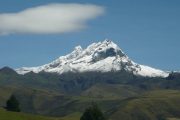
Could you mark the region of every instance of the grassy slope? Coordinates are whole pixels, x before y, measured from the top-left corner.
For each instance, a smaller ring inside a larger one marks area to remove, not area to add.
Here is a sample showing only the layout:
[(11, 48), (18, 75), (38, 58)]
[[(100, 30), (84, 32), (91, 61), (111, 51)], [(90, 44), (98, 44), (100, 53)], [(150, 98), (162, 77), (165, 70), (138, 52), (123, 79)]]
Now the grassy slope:
[[(1, 106), (5, 106), (6, 101), (12, 93), (15, 94), (20, 102), (20, 107), (23, 112), (40, 114), (44, 115), (57, 116), (67, 116), (72, 118), (71, 116), (78, 112), (78, 113), (82, 113), (86, 107), (87, 107), (93, 102), (97, 102), (101, 108), (105, 111), (106, 111), (117, 105), (121, 99), (127, 98), (127, 97), (136, 95), (135, 90), (135, 89), (128, 86), (116, 85), (106, 85), (102, 84), (102, 85), (98, 84), (86, 91), (84, 93), (82, 96), (64, 96), (61, 94), (44, 90), (33, 89), (29, 88), (20, 88), (4, 87), (0, 86), (0, 104)], [(103, 97), (102, 97), (98, 95), (103, 95)], [(88, 94), (91, 93), (91, 95)]]
[(88, 89), (82, 93), (82, 96), (87, 96), (93, 98), (111, 99), (124, 99), (130, 97), (137, 96), (140, 92), (141, 91), (137, 88), (131, 86), (118, 84), (97, 84), (93, 86)]
[(4, 106), (6, 101), (10, 96), (13, 92), (14, 90), (14, 88), (10, 87), (4, 87), (0, 86), (0, 106)]
[[(16, 88), (11, 86), (7, 87), (0, 86), (0, 107), (4, 107), (8, 98), (9, 98), (11, 94), (14, 94), (16, 96), (20, 103), (20, 107), (23, 112), (36, 114), (49, 115), (49, 114), (54, 115), (54, 113), (50, 111), (52, 111), (56, 110), (57, 107), (61, 108), (65, 104), (67, 104), (71, 102), (72, 101), (70, 97), (66, 97), (61, 94), (55, 92), (43, 90), (37, 89), (25, 88), (19, 87), (21, 88)], [(56, 116), (58, 113), (61, 117), (61, 112), (64, 112), (62, 111), (58, 111), (57, 109)]]
[(82, 113), (76, 112), (74, 113), (73, 113), (61, 118), (63, 120), (80, 120), (80, 117)]
[(180, 118), (169, 118), (166, 120), (180, 120)]
[[(157, 91), (153, 91), (146, 93), (140, 97), (127, 99), (125, 100), (120, 101), (116, 101), (112, 100), (111, 102), (108, 100), (96, 99), (92, 99), (97, 102), (103, 110), (108, 109), (110, 108), (111, 104), (115, 104), (118, 106), (115, 108), (113, 107), (111, 111), (109, 111), (110, 116), (110, 120), (161, 120), (156, 118), (168, 118), (168, 120), (178, 120), (180, 114), (180, 102), (179, 104), (180, 96), (180, 92), (175, 90), (155, 90)], [(67, 113), (70, 113), (64, 117), (58, 118), (53, 118), (34, 115), (22, 113), (8, 112), (2, 109), (0, 109), (0, 118), (3, 120), (55, 120), (79, 120), (80, 116), (81, 116), (82, 112), (75, 112), (78, 111), (83, 111), (77, 109), (84, 109), (84, 107), (81, 107), (90, 104), (90, 99), (89, 101), (87, 97), (75, 97), (71, 99), (76, 102), (71, 103), (71, 104), (66, 106), (66, 110), (71, 110), (73, 111)]]
[(35, 115), (27, 114), (23, 113), (11, 112), (1, 109), (0, 110), (0, 120), (60, 120), (62, 119), (54, 118), (46, 117)]
[[(0, 87), (0, 104), (3, 105), (8, 98), (12, 93), (16, 94), (21, 102), (24, 112), (33, 112), (34, 111), (39, 114), (43, 114), (55, 116), (61, 116), (61, 120), (79, 120), (80, 117), (85, 108), (93, 102), (97, 102), (100, 107), (106, 114), (112, 120), (139, 120), (143, 119), (148, 120), (158, 120), (155, 118), (159, 117), (159, 118), (163, 117), (170, 118), (167, 120), (172, 120), (180, 118), (180, 102), (179, 104), (180, 96), (180, 92), (176, 90), (158, 90), (149, 92), (144, 94), (139, 97), (136, 97), (139, 90), (135, 88), (130, 86), (120, 85), (110, 85), (98, 84), (94, 86), (83, 92), (82, 96), (62, 96), (62, 94), (51, 92), (45, 90), (31, 89), (23, 88), (25, 89), (19, 88), (20, 89), (9, 87), (10, 88), (4, 87)], [(31, 109), (33, 111), (26, 111)], [(131, 98), (124, 99), (128, 97)], [(29, 118), (31, 117), (26, 117)], [(5, 120), (7, 119), (2, 119)]]
[(127, 100), (121, 102), (121, 105), (117, 107), (117, 108), (110, 111), (111, 113), (111, 115), (110, 120), (118, 120), (116, 119), (123, 120), (162, 120), (165, 118), (179, 118), (180, 116), (180, 101), (179, 103), (180, 97), (180, 92), (175, 90), (160, 90), (156, 91), (152, 91), (140, 97)]

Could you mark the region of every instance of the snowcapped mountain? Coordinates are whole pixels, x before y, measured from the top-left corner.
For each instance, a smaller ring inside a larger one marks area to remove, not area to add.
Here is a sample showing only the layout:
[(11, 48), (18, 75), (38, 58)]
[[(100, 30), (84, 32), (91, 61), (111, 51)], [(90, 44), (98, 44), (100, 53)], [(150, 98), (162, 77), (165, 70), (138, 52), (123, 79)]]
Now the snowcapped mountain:
[(60, 74), (71, 71), (72, 72), (78, 72), (97, 71), (106, 72), (110, 71), (114, 71), (125, 70), (129, 72), (131, 72), (136, 75), (152, 77), (167, 77), (170, 73), (166, 72), (143, 65), (138, 64), (134, 62), (130, 59), (128, 57), (116, 44), (109, 40), (104, 40), (106, 41), (90, 44), (86, 49), (82, 49), (81, 46), (79, 46), (75, 47), (74, 51), (66, 56), (62, 56), (57, 59), (51, 63), (36, 67), (25, 67), (17, 69), (16, 70), (17, 73), (21, 74), (25, 74), (32, 71), (33, 72), (38, 73), (42, 71), (56, 73)]

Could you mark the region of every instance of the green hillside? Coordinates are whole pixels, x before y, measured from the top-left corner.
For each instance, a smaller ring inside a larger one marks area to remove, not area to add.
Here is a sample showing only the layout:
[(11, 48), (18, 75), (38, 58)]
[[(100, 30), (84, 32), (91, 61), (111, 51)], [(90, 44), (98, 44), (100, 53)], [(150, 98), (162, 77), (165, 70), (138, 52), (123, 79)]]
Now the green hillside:
[(59, 117), (65, 116), (70, 114), (74, 114), (74, 112), (78, 112), (81, 113), (93, 102), (97, 102), (103, 110), (104, 111), (106, 111), (115, 106), (123, 99), (136, 96), (140, 93), (140, 89), (131, 86), (118, 84), (97, 84), (84, 91), (79, 95), (69, 95), (58, 93), (58, 91), (51, 91), (44, 89), (37, 89), (24, 87), (4, 86), (0, 86), (0, 103), (1, 107), (5, 107), (5, 103), (11, 94), (14, 94), (17, 98), (20, 103), (20, 107), (22, 111), (23, 112), (37, 114), (53, 116), (61, 116)]
[[(0, 108), (6, 107), (6, 102), (11, 95), (15, 95), (20, 104), (20, 108), (23, 113), (11, 113), (1, 110), (1, 114), (0, 118), (7, 117), (12, 116), (14, 115), (6, 115), (9, 114), (16, 114), (22, 116), (27, 115), (27, 120), (31, 119), (32, 115), (22, 114), (25, 113), (48, 116), (61, 118), (63, 120), (79, 120), (80, 117), (85, 109), (94, 102), (101, 108), (108, 120), (176, 120), (180, 119), (180, 90), (180, 73), (173, 73), (167, 78), (152, 78), (136, 76), (130, 73), (124, 71), (103, 73), (97, 72), (91, 72), (75, 74), (76, 73), (68, 73), (61, 75), (46, 73), (43, 72), (38, 74), (34, 73), (29, 73), (25, 75), (19, 75), (11, 69), (6, 67), (7, 68), (0, 69)], [(54, 118), (43, 118), (46, 119), (56, 119)], [(20, 118), (17, 120), (21, 120)], [(41, 120), (40, 118), (37, 120)]]
[(141, 90), (136, 87), (130, 86), (130, 85), (114, 84), (97, 84), (93, 86), (81, 93), (83, 94), (80, 95), (85, 96), (87, 96), (91, 98), (95, 98), (110, 99), (124, 99), (130, 97), (136, 96), (143, 91), (141, 91)]
[(55, 118), (45, 117), (36, 115), (26, 114), (24, 113), (10, 112), (3, 109), (0, 109), (0, 120), (60, 120), (62, 119)]
[(156, 91), (152, 91), (147, 93), (140, 97), (128, 99), (127, 100), (121, 101), (121, 104), (117, 107), (108, 112), (112, 115), (110, 115), (110, 120), (152, 120), (165, 120), (168, 118), (171, 120), (175, 119), (176, 118), (180, 118), (180, 101), (179, 103), (180, 97), (180, 91), (172, 90), (160, 90)]
[(169, 118), (166, 120), (180, 120), (180, 118)]
[(20, 112), (21, 113), (17, 112), (13, 112), (7, 111), (1, 108), (0, 109), (0, 120), (79, 120), (81, 115), (81, 113), (77, 113), (79, 112), (71, 114), (64, 117), (50, 117), (38, 115), (24, 113)]

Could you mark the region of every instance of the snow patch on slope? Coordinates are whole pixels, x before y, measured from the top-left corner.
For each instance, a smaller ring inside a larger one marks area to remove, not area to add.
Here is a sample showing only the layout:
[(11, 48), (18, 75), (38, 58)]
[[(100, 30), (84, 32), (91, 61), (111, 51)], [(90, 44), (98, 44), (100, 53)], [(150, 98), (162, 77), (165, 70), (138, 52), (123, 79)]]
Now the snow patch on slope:
[[(168, 77), (169, 73), (167, 72), (165, 72), (161, 70), (152, 68), (148, 66), (142, 65), (140, 65), (140, 69), (138, 70), (137, 75), (143, 76), (156, 77)], [(136, 74), (135, 72), (134, 74)]]

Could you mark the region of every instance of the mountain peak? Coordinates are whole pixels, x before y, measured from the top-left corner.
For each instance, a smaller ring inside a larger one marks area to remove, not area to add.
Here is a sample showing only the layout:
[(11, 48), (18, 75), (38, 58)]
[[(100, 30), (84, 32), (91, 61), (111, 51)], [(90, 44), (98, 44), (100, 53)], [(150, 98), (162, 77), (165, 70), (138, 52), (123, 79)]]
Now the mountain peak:
[(100, 46), (105, 46), (108, 47), (106, 46), (112, 47), (119, 48), (113, 41), (109, 39), (105, 39), (104, 41), (98, 42), (102, 45)]
[(97, 43), (93, 43), (86, 48), (87, 49), (82, 49), (82, 47), (80, 46), (75, 47), (74, 51), (73, 51), (69, 54), (65, 56), (60, 57), (54, 61), (48, 64), (43, 65), (38, 67), (31, 67), (29, 68), (25, 67), (15, 70), (20, 74), (25, 74), (32, 71), (33, 72), (37, 73), (42, 71), (49, 72), (54, 72), (60, 74), (67, 72), (79, 72), (96, 71), (105, 72), (114, 71), (125, 70), (132, 73), (136, 75), (146, 76), (153, 77), (159, 76), (160, 77), (166, 77), (169, 75), (166, 72), (159, 70), (146, 66), (138, 64), (134, 62), (130, 59), (128, 57), (114, 42), (108, 39), (104, 39), (106, 40)]
[(108, 44), (113, 43), (113, 41), (109, 39), (106, 38), (102, 43), (104, 43)]
[(82, 51), (83, 50), (81, 46), (79, 45), (75, 47), (74, 50), (78, 51)]
[(115, 50), (116, 51), (121, 51), (122, 53), (122, 50), (117, 46), (119, 45), (117, 45), (112, 41), (108, 39), (104, 39), (106, 40), (100, 42), (94, 43), (88, 46), (87, 49), (89, 48), (93, 49), (92, 48), (96, 51), (104, 51), (102, 50), (106, 51), (107, 49), (111, 49), (110, 48)]
[(6, 66), (6, 67), (1, 68), (0, 71), (1, 72), (9, 74), (10, 73), (15, 73), (16, 75), (16, 72), (12, 69), (11, 68)]
[(118, 52), (118, 50), (122, 51), (117, 44), (115, 44), (112, 40), (108, 39), (105, 39), (102, 43), (103, 45), (107, 47), (116, 49)]

